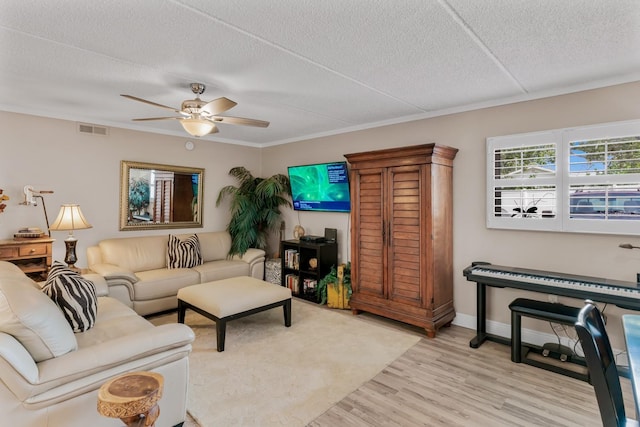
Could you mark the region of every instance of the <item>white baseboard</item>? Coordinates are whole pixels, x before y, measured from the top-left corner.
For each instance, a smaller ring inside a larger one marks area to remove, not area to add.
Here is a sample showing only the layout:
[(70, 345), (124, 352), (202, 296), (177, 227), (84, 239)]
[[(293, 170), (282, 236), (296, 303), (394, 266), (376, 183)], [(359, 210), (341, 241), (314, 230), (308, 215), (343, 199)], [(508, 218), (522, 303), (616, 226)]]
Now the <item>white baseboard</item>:
[[(522, 341), (528, 343), (538, 346), (542, 346), (546, 343), (558, 343), (558, 337), (554, 334), (531, 330), (522, 328)], [(487, 332), (510, 340), (511, 334), (511, 325), (489, 320), (487, 320), (486, 325)], [(474, 330), (476, 330), (476, 316), (469, 315), (456, 312), (456, 316), (452, 324)], [(560, 336), (560, 343), (570, 348), (575, 350), (578, 355), (582, 356), (582, 350), (579, 344), (575, 346), (575, 340), (565, 336)], [(625, 350), (613, 349), (613, 352), (616, 357), (616, 364), (620, 366), (627, 366), (628, 364)]]

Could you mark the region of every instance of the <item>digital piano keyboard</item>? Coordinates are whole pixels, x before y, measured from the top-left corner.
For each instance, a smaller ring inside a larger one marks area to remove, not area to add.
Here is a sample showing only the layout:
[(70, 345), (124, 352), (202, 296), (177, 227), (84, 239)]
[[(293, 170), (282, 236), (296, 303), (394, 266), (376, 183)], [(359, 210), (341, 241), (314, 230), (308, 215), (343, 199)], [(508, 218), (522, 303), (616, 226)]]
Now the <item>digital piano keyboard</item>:
[(625, 309), (640, 311), (640, 288), (637, 283), (600, 278), (513, 267), (502, 266), (481, 262), (475, 262), (470, 266), (464, 269), (463, 273), (468, 281), (477, 282), (477, 336), (469, 342), (471, 347), (476, 348), (486, 340), (501, 342), (506, 340), (486, 333), (486, 286), (495, 287), (521, 289), (541, 293), (581, 299), (588, 299), (598, 302), (612, 304)]

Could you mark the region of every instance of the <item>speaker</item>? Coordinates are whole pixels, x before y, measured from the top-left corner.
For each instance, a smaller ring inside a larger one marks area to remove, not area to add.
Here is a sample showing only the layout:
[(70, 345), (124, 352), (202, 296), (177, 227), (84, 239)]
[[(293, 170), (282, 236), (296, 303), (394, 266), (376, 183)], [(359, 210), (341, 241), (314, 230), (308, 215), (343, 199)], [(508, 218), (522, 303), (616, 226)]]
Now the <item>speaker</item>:
[(336, 242), (337, 240), (337, 229), (333, 228), (325, 228), (324, 236), (327, 242)]

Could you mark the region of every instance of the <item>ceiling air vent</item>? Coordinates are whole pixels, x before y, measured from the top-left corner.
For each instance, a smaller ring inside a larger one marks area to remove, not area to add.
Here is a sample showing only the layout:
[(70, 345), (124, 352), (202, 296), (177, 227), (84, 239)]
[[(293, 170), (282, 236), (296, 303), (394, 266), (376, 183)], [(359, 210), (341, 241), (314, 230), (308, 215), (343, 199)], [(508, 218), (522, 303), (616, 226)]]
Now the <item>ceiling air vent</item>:
[(108, 129), (107, 127), (88, 124), (82, 123), (78, 123), (78, 131), (81, 133), (97, 135), (106, 136), (108, 135)]

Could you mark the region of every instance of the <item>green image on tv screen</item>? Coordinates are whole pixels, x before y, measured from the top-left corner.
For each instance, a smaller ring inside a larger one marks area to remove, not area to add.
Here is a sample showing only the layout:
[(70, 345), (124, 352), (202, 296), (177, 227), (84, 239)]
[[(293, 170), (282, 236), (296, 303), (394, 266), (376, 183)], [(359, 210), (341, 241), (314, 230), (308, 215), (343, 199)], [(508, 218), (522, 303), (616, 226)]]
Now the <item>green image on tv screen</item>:
[(291, 185), (293, 206), (295, 210), (345, 212), (350, 212), (350, 197), (348, 171), (346, 162), (335, 162), (309, 165), (293, 166), (288, 168), (289, 177)]

